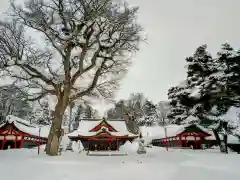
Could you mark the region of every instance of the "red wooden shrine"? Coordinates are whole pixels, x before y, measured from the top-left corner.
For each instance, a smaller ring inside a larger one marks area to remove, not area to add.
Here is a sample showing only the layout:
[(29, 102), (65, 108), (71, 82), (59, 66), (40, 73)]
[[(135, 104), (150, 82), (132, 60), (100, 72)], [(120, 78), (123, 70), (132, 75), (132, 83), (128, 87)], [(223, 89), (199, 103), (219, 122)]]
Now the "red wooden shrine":
[[(139, 136), (130, 133), (124, 134), (126, 132), (121, 132), (121, 129), (117, 129), (120, 127), (116, 127), (111, 124), (117, 120), (111, 120), (113, 121), (103, 119), (96, 125), (92, 127), (87, 131), (77, 135), (74, 135), (70, 134), (69, 137), (72, 141), (81, 141), (85, 149), (89, 151), (106, 150), (118, 150), (119, 146), (123, 145), (126, 141), (130, 141), (131, 142), (136, 138)], [(80, 122), (79, 127), (79, 128), (84, 127), (84, 124), (94, 122), (94, 120), (85, 120), (85, 122)], [(121, 121), (121, 125), (125, 125), (125, 121)]]
[[(11, 148), (21, 148), (25, 147), (28, 148), (41, 145), (41, 144), (45, 144), (47, 142), (47, 138), (43, 137), (36, 136), (19, 129), (15, 124), (14, 121), (10, 122), (6, 122), (0, 125), (0, 150)], [(24, 129), (28, 129), (27, 125), (21, 124), (21, 126), (24, 126)]]
[(185, 128), (181, 131), (177, 131), (176, 134), (170, 136), (164, 137), (166, 138), (155, 139), (153, 140), (153, 144), (159, 144), (159, 146), (174, 147), (181, 147), (179, 148), (187, 147), (191, 147), (194, 149), (202, 149), (202, 144), (204, 144), (208, 143), (206, 139), (206, 137), (213, 136), (208, 132), (201, 129), (198, 125), (192, 124), (191, 125), (185, 126)]

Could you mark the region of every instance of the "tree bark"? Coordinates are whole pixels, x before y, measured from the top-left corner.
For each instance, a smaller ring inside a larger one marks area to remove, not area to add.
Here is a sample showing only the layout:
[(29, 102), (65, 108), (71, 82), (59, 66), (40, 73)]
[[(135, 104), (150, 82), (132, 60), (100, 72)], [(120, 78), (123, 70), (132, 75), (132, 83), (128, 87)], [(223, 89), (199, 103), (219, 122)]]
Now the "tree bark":
[(216, 129), (212, 129), (213, 132), (215, 136), (217, 142), (220, 148), (220, 152), (223, 153), (229, 154), (228, 153), (227, 138), (227, 135), (224, 134), (223, 136), (223, 140), (221, 140)]
[(53, 123), (51, 127), (46, 148), (46, 154), (50, 155), (51, 156), (57, 156), (59, 152), (59, 150), (62, 134), (63, 136), (63, 131), (61, 127), (59, 129), (58, 125)]
[(56, 106), (55, 109), (54, 115), (54, 119), (52, 120), (52, 124), (50, 130), (46, 147), (45, 151), (47, 152), (45, 153), (51, 156), (55, 156), (59, 155), (59, 149), (62, 137), (64, 133), (63, 129), (62, 128), (62, 120), (65, 109), (66, 109), (63, 101), (59, 101)]

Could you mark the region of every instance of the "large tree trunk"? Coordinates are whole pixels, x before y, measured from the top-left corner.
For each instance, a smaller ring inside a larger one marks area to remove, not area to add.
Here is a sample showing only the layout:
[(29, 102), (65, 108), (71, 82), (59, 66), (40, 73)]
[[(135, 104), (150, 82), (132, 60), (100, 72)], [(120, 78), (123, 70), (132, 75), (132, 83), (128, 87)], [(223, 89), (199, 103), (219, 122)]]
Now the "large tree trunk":
[(48, 138), (48, 139), (45, 151), (47, 152), (45, 153), (51, 156), (57, 156), (59, 153), (59, 149), (61, 141), (62, 135), (63, 137), (64, 132), (62, 128), (62, 120), (64, 112), (66, 108), (64, 107), (66, 107), (61, 100), (60, 102), (58, 102), (55, 108), (54, 117), (52, 121), (52, 123), (50, 131)]
[(227, 138), (227, 135), (224, 134), (223, 136), (223, 140), (221, 140), (216, 129), (212, 129), (213, 132), (215, 136), (217, 142), (220, 148), (220, 152), (223, 153), (229, 154), (228, 153)]
[(59, 150), (62, 134), (63, 136), (63, 131), (61, 127), (62, 126), (58, 124), (60, 123), (57, 123), (53, 122), (52, 124), (48, 138), (47, 144), (46, 147), (46, 154), (50, 155), (51, 156), (57, 156), (59, 152)]

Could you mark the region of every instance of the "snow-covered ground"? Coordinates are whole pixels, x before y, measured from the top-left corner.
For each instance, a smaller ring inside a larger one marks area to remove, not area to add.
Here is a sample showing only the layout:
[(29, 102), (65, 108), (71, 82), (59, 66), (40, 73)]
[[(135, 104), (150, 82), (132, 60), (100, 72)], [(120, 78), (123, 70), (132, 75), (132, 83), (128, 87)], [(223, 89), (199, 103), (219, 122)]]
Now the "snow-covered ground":
[(137, 155), (133, 149), (128, 149), (128, 156), (86, 156), (86, 153), (76, 153), (68, 151), (57, 157), (50, 157), (45, 155), (42, 148), (39, 156), (37, 153), (37, 149), (25, 149), (0, 151), (0, 165), (1, 179), (6, 180), (16, 179), (25, 180), (93, 180), (97, 179), (114, 180), (148, 180), (193, 180), (239, 180), (240, 174), (239, 168), (240, 164), (240, 156), (235, 153), (231, 153), (227, 155), (219, 153), (219, 150), (198, 151), (170, 149), (167, 153), (164, 148), (156, 147), (146, 149), (148, 150), (147, 154), (143, 155)]

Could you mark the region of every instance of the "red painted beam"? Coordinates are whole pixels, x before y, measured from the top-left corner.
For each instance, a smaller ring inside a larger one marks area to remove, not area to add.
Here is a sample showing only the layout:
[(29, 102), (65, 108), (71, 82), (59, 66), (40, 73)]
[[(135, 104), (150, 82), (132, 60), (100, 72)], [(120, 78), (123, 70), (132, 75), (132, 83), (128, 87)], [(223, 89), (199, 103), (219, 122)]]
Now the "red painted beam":
[(6, 136), (4, 136), (4, 138), (2, 142), (2, 146), (1, 148), (3, 151), (5, 143), (6, 139)]
[(17, 146), (17, 136), (15, 136), (15, 140), (14, 147), (16, 150)]

